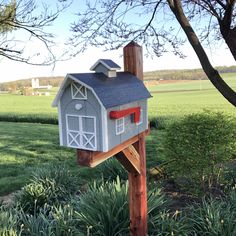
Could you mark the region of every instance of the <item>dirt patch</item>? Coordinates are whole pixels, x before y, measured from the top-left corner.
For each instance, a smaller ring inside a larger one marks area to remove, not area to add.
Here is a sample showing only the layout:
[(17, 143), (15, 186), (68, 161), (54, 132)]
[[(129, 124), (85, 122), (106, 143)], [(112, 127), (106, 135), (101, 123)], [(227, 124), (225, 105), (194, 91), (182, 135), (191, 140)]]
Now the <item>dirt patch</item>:
[(12, 203), (13, 197), (15, 193), (12, 193), (4, 196), (0, 196), (0, 202), (4, 205), (8, 205)]

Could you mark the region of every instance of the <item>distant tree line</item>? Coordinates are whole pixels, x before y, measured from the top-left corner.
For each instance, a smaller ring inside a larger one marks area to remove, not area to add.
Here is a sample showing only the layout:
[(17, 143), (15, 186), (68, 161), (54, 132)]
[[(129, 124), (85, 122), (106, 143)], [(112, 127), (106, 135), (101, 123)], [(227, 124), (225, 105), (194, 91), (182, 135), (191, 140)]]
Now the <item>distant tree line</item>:
[[(203, 80), (208, 78), (206, 76), (202, 69), (185, 69), (183, 70), (161, 70), (148, 72), (144, 72), (144, 80), (197, 80), (201, 79)], [(14, 81), (10, 82), (0, 83), (0, 91), (18, 91), (25, 87), (31, 87), (31, 79), (25, 79), (23, 80)], [(63, 81), (64, 77), (60, 76), (55, 76), (57, 77), (37, 77), (38, 80), (39, 78), (39, 84), (42, 85), (53, 85), (51, 86), (56, 87), (60, 86), (61, 82)], [(221, 66), (216, 69), (221, 73), (236, 73), (236, 66), (231, 66), (227, 67), (225, 66)]]
[[(144, 79), (147, 80), (196, 80), (203, 79), (201, 80), (208, 79), (206, 75), (203, 71), (202, 69), (186, 69), (182, 70), (162, 70), (147, 72), (144, 73)], [(215, 68), (222, 74), (223, 73), (236, 73), (236, 66), (228, 66), (230, 67), (224, 66), (220, 66)]]
[[(12, 81), (10, 82), (0, 83), (0, 91), (19, 91), (23, 88), (27, 87), (31, 87), (31, 80), (33, 79), (25, 79), (23, 80)], [(54, 87), (58, 87), (61, 83), (64, 78), (65, 77), (57, 76), (55, 77), (38, 77), (35, 79), (39, 79), (39, 84), (42, 86), (51, 85)]]

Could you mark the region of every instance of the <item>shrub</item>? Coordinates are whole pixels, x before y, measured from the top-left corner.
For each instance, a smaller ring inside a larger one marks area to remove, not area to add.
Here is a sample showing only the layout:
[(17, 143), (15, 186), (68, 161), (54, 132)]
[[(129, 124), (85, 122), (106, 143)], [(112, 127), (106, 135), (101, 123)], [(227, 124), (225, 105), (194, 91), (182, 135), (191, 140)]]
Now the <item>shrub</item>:
[(64, 202), (70, 199), (71, 195), (75, 194), (77, 185), (77, 181), (76, 179), (65, 166), (53, 165), (55, 166), (49, 166), (42, 169), (37, 169), (33, 175), (31, 183), (23, 187), (23, 189), (16, 195), (14, 200), (15, 204), (22, 208), (26, 212), (32, 214), (37, 211), (47, 203), (50, 209), (50, 206)]
[(24, 114), (6, 113), (0, 113), (0, 121), (13, 122), (31, 123), (51, 124), (55, 124), (56, 125), (58, 124), (58, 120), (56, 116), (37, 114)]
[(234, 190), (230, 195), (226, 201), (221, 199), (222, 200), (217, 200), (211, 199), (209, 200), (203, 199), (202, 203), (194, 206), (189, 207), (188, 211), (191, 213), (186, 217), (186, 221), (188, 224), (189, 232), (192, 232), (192, 235), (219, 235), (223, 236), (236, 235), (236, 193)]
[(175, 177), (186, 177), (187, 180), (193, 180), (195, 188), (199, 189), (199, 183), (202, 189), (204, 189), (206, 182), (208, 187), (210, 187), (217, 183), (220, 175), (221, 165), (232, 158), (232, 156), (235, 150), (236, 130), (236, 125), (232, 118), (223, 115), (223, 114), (218, 113), (205, 112), (200, 114), (189, 115), (181, 120), (174, 123), (169, 126), (166, 131), (165, 142), (166, 155), (170, 162), (169, 168)]

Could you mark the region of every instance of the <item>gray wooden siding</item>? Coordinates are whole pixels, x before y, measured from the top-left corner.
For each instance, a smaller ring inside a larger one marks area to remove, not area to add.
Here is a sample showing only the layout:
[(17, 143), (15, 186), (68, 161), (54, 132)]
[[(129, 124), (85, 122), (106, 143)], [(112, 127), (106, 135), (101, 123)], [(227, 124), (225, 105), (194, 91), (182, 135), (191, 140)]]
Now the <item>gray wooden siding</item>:
[[(84, 100), (72, 99), (71, 92), (71, 85), (69, 84), (64, 91), (64, 92), (60, 100), (61, 110), (61, 119), (62, 129), (61, 129), (63, 134), (62, 137), (62, 143), (65, 147), (67, 144), (67, 140), (66, 119), (66, 115), (89, 116), (95, 116), (96, 118), (96, 131), (97, 149), (98, 151), (102, 150), (102, 139), (101, 118), (101, 106), (97, 100), (92, 92), (87, 88), (87, 100)], [(81, 110), (76, 110), (75, 106), (77, 105), (75, 104), (81, 104), (82, 106)], [(90, 128), (88, 127), (92, 124), (89, 124), (90, 120), (87, 120), (85, 126), (86, 124), (88, 131)], [(76, 127), (77, 124), (71, 124), (72, 127)]]
[[(146, 114), (147, 110), (147, 100), (143, 100), (141, 101), (135, 102), (128, 104), (111, 108), (110, 107), (107, 111), (108, 135), (108, 148), (110, 149), (121, 143), (134, 136), (141, 132), (145, 131), (148, 125), (148, 122)], [(132, 116), (126, 116), (124, 119), (125, 126), (125, 130), (123, 134), (116, 135), (116, 123), (115, 119), (110, 119), (109, 115), (110, 111), (113, 111), (126, 109), (132, 107), (137, 107), (135, 106), (140, 106), (143, 114), (143, 122), (139, 125), (135, 124), (137, 123), (132, 122)]]

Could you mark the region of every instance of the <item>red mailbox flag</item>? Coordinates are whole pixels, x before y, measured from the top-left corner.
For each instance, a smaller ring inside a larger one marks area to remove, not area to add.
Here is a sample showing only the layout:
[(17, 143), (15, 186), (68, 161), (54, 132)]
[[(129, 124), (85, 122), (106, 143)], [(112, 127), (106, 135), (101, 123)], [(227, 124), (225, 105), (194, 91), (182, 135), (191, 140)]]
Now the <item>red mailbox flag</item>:
[(137, 123), (140, 121), (140, 107), (135, 107), (126, 109), (122, 110), (116, 111), (111, 111), (109, 114), (111, 119), (118, 119), (129, 115), (134, 114), (134, 122)]

